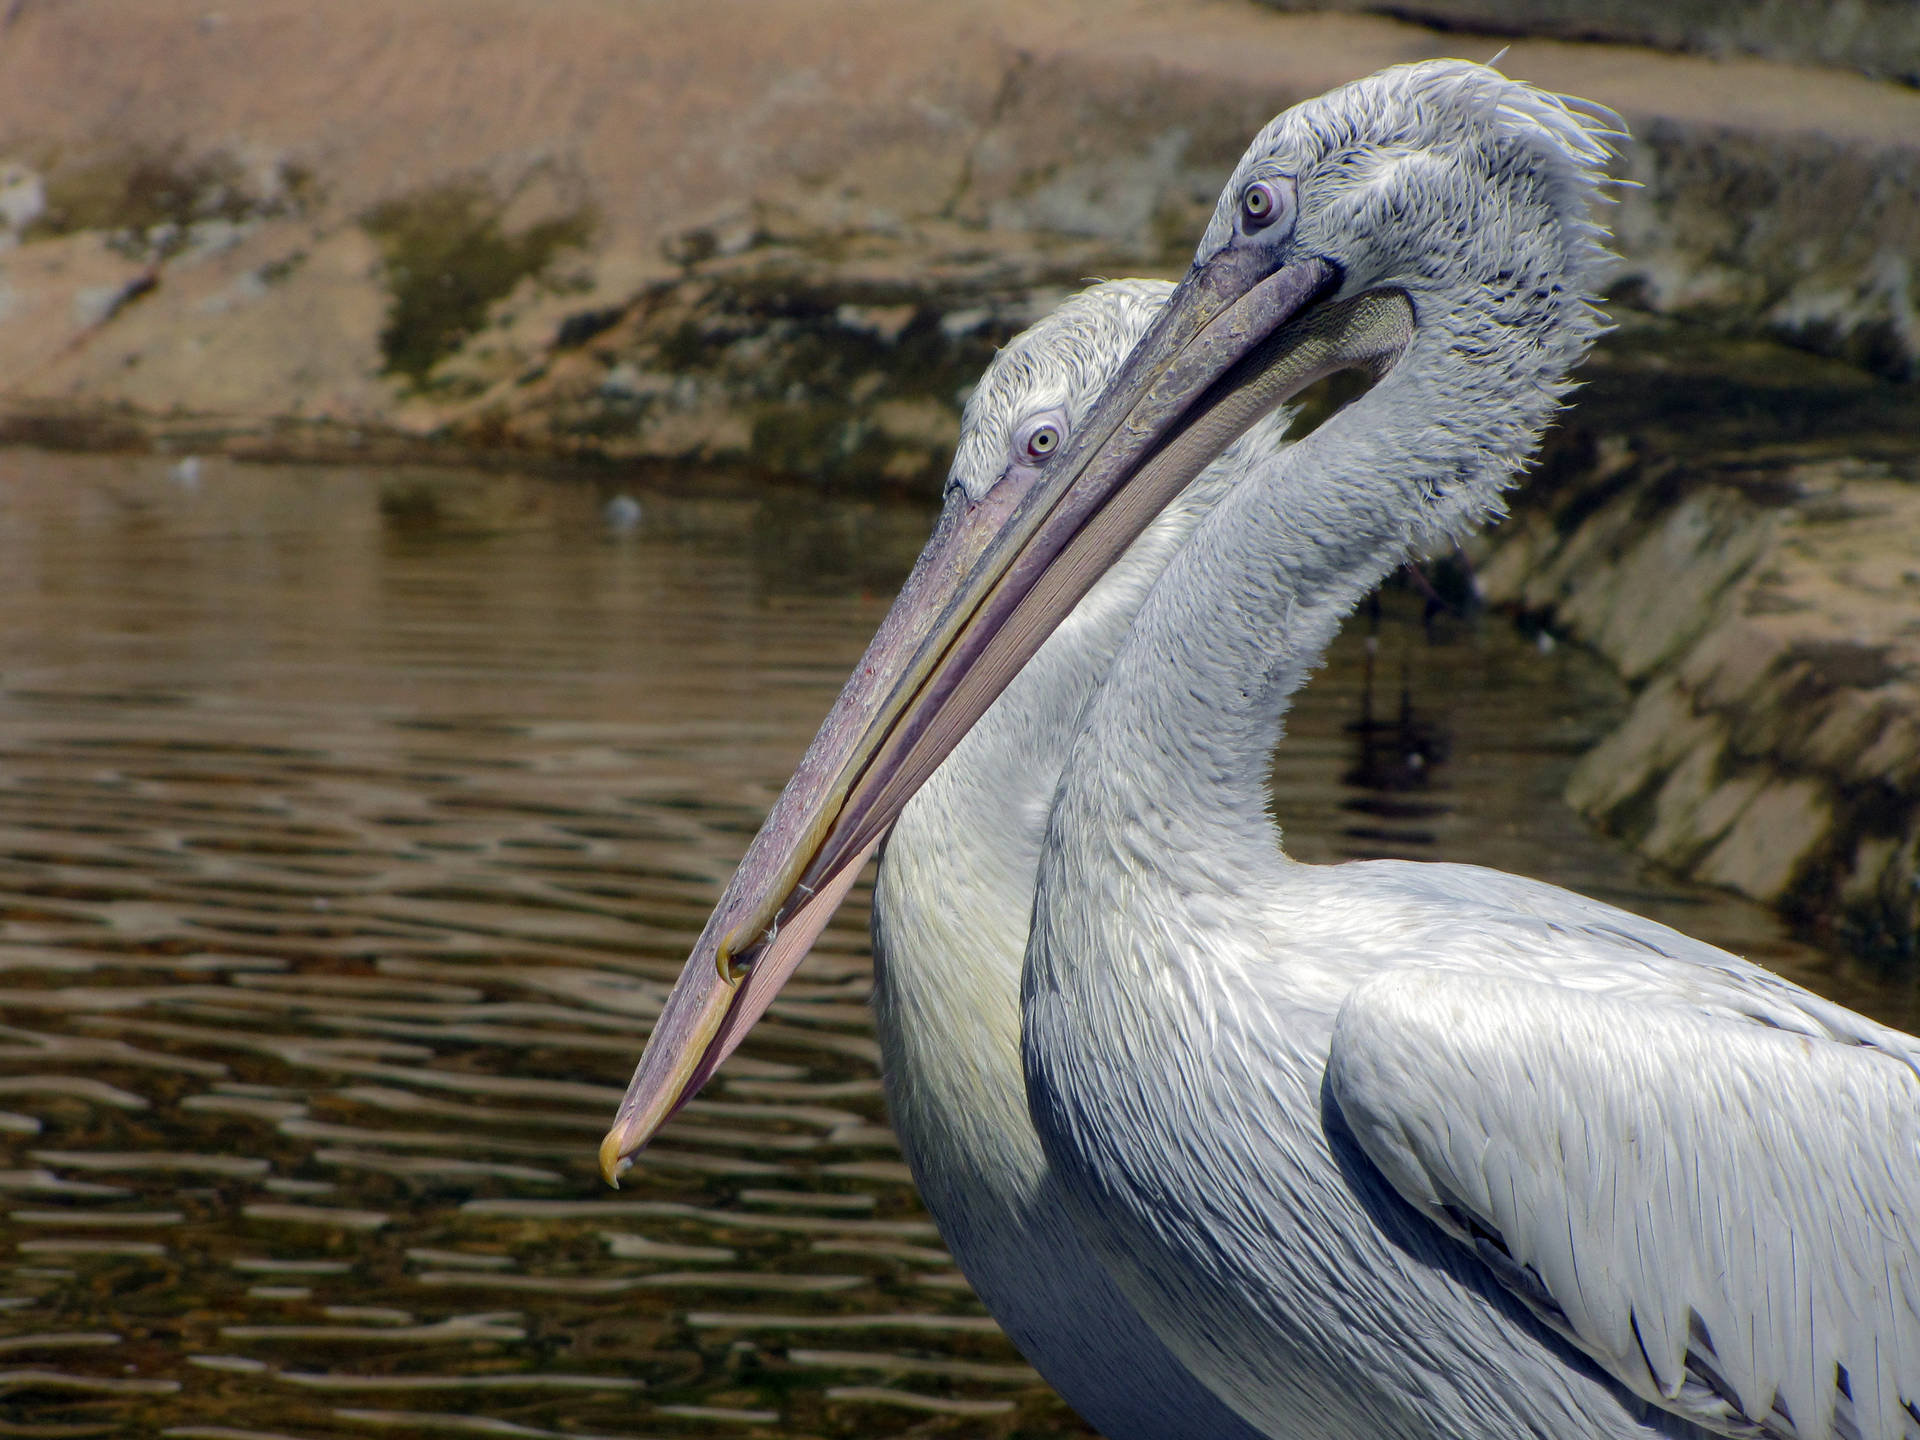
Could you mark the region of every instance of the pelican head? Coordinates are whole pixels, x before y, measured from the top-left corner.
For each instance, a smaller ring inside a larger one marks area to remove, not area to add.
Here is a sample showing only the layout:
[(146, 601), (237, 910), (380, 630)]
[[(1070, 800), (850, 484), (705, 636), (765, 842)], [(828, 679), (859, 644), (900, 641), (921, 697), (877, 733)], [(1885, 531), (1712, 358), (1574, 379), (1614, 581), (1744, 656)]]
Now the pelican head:
[(1433, 345), (1485, 357), (1490, 372), (1545, 346), (1585, 346), (1598, 326), (1585, 301), (1606, 254), (1589, 216), (1614, 123), (1606, 111), (1543, 93), (1482, 66), (1450, 61), (1395, 67), (1284, 112), (1255, 138), (1221, 197), (1189, 272), (1097, 398), (1063, 392), (1049, 409), (1000, 414), (993, 397), (1031, 388), (989, 381), (974, 397), (937, 528), (902, 592), (721, 899), (665, 1005), (600, 1155), (609, 1181), (734, 1048), (802, 958), (901, 808), (1055, 627), (1171, 499), (1248, 428), (1313, 381), (1346, 368), (1387, 376), (1412, 349)]

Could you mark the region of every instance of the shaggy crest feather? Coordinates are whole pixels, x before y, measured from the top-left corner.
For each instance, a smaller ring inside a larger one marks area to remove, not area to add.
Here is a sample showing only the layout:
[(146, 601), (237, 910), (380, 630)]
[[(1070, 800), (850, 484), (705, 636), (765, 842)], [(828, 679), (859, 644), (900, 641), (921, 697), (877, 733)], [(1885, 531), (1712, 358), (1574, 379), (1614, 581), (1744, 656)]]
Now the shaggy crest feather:
[(1303, 190), (1323, 186), (1327, 173), (1363, 154), (1423, 155), (1443, 160), (1472, 157), (1481, 167), (1504, 163), (1528, 170), (1548, 194), (1564, 228), (1566, 270), (1582, 284), (1596, 289), (1612, 262), (1602, 228), (1591, 219), (1591, 206), (1612, 182), (1604, 170), (1627, 133), (1618, 114), (1599, 104), (1549, 92), (1505, 76), (1493, 68), (1459, 60), (1437, 60), (1392, 67), (1283, 112), (1255, 137), (1225, 190), (1198, 250), (1202, 261), (1218, 251), (1233, 231), (1233, 206), (1242, 187), (1261, 164), (1271, 163), (1300, 180)]

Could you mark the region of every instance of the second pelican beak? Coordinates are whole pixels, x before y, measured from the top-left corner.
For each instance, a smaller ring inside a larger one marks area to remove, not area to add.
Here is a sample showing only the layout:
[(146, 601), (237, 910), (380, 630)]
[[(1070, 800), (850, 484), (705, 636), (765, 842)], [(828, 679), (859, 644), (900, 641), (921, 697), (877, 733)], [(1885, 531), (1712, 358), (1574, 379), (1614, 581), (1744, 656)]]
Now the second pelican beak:
[(1390, 366), (1412, 334), (1412, 307), (1400, 291), (1377, 291), (1329, 303), (1340, 277), (1332, 264), (1312, 258), (1261, 271), (1244, 257), (1224, 255), (1194, 269), (1062, 452), (1024, 485), (1005, 479), (979, 502), (955, 492), (915, 569), (726, 890), (666, 1003), (600, 1154), (603, 1173), (614, 1184), (633, 1156), (729, 1055), (802, 959), (905, 804), (1084, 594), (1176, 494), (1254, 422), (1311, 382), (1341, 369)]

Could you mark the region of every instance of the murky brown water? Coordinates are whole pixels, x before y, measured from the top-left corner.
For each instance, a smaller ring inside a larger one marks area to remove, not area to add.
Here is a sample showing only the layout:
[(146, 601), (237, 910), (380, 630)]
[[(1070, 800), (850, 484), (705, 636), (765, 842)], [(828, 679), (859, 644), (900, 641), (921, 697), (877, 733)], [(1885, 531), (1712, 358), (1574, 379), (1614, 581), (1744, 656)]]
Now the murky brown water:
[[(0, 1322), (0, 1434), (674, 1436), (1055, 1433), (1077, 1429), (979, 1309), (917, 1204), (881, 1109), (869, 1022), (864, 890), (746, 1048), (615, 1195), (597, 1182), (592, 1155), (657, 1005), (721, 884), (919, 546), (924, 512), (791, 498), (694, 501), (644, 494), (637, 528), (610, 530), (592, 486), (554, 481), (208, 465), (189, 478), (162, 461), (0, 454)], [(1546, 876), (1650, 911), (1900, 1021), (1906, 1001), (1785, 940), (1761, 911), (1649, 880), (1557, 805), (1565, 770), (1621, 703), (1606, 675), (1576, 651), (1541, 652), (1498, 621), (1421, 631), (1417, 601), (1392, 595), (1377, 633), (1369, 713), (1365, 622), (1356, 622), (1299, 710), (1277, 771), (1290, 844), (1305, 859), (1389, 853), (1474, 860)]]

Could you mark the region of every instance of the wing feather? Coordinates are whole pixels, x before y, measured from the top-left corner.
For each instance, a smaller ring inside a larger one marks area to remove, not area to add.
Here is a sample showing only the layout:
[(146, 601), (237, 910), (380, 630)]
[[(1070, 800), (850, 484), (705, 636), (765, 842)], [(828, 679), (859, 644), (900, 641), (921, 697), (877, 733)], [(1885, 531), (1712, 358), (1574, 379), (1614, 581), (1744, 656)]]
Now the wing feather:
[(1824, 1029), (1817, 1017), (1793, 1028), (1717, 1008), (1452, 969), (1398, 969), (1358, 985), (1339, 1013), (1330, 1054), (1329, 1086), (1362, 1148), (1404, 1198), (1491, 1259), (1508, 1287), (1637, 1395), (1726, 1435), (1776, 1434), (1806, 1440), (1920, 1440), (1920, 1083), (1911, 1058)]

